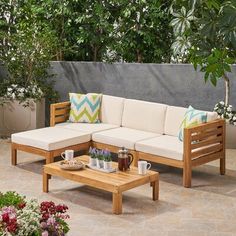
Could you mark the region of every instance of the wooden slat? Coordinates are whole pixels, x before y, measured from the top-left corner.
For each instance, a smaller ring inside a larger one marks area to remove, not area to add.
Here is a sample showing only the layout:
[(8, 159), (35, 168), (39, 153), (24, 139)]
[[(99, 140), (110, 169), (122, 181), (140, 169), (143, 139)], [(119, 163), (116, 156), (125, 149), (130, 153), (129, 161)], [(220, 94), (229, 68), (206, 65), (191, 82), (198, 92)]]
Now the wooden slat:
[(56, 109), (55, 112), (55, 116), (62, 115), (68, 115), (70, 110), (70, 108), (65, 108), (61, 109)]
[(204, 148), (200, 149), (202, 150), (196, 151), (191, 153), (191, 158), (194, 159), (194, 158), (202, 156), (208, 154), (215, 152), (221, 151), (223, 149), (223, 145), (221, 144), (216, 144), (216, 145)]
[(223, 151), (219, 151), (221, 152), (218, 152), (204, 156), (197, 158), (193, 160), (192, 161), (192, 166), (197, 166), (202, 165), (209, 162), (219, 159), (221, 159), (223, 156)]
[(212, 136), (216, 136), (222, 134), (223, 132), (223, 128), (221, 127), (217, 129), (216, 129), (213, 131), (205, 132), (201, 132), (195, 135), (192, 135), (190, 139), (191, 142), (194, 141), (204, 140)]
[(60, 123), (67, 121), (67, 117), (63, 116), (57, 116), (59, 117), (55, 117), (55, 124)]
[(56, 109), (57, 108), (70, 107), (70, 102), (68, 101), (64, 102), (63, 102), (52, 104), (50, 105), (52, 106)]
[[(66, 101), (68, 102), (63, 102), (59, 103), (51, 104), (50, 109), (50, 126), (55, 126), (56, 123), (60, 123), (66, 121), (66, 120), (68, 117), (69, 112), (70, 108), (70, 102)], [(64, 115), (65, 118), (63, 119), (61, 118), (56, 120), (56, 119), (58, 115)]]
[(156, 163), (164, 164), (166, 165), (173, 166), (179, 168), (183, 168), (183, 161), (179, 161), (179, 160), (172, 159), (169, 157), (164, 157), (150, 154), (141, 152), (138, 152), (138, 158), (141, 159), (149, 161)]
[(222, 136), (215, 136), (215, 137), (204, 140), (198, 141), (200, 142), (192, 143), (191, 146), (191, 150), (192, 150), (202, 147), (213, 144), (222, 142), (223, 138)]
[(191, 133), (200, 132), (201, 132), (207, 129), (215, 128), (219, 127), (223, 127), (225, 121), (222, 119), (219, 119), (205, 123), (197, 125), (193, 127), (187, 128), (186, 129), (190, 130)]
[(83, 143), (69, 146), (55, 150), (51, 151), (53, 152), (53, 155), (54, 157), (62, 155), (61, 154), (61, 153), (68, 149), (76, 151), (87, 150), (88, 150), (91, 145), (91, 142), (85, 142), (87, 143)]

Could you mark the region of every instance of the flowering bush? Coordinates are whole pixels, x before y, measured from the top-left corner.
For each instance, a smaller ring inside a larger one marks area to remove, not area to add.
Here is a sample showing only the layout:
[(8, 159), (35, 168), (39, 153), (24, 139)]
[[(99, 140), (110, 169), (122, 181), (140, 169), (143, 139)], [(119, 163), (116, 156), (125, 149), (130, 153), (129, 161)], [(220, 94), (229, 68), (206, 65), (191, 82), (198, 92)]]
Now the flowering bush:
[(218, 113), (219, 118), (222, 118), (226, 120), (226, 122), (227, 122), (233, 125), (236, 125), (236, 114), (232, 109), (232, 105), (224, 105), (226, 104), (222, 101), (218, 103), (217, 103), (214, 108), (214, 111)]
[(16, 84), (12, 84), (8, 87), (7, 88), (6, 93), (4, 97), (5, 99), (14, 100), (14, 99), (21, 100), (26, 98), (39, 99), (43, 98), (44, 94), (39, 86), (36, 84), (31, 83), (26, 87), (22, 87)]
[[(0, 235), (5, 236), (63, 236), (70, 230), (66, 221), (69, 217), (66, 213), (69, 208), (65, 205), (57, 205), (53, 202), (43, 202), (39, 205), (36, 200), (25, 201), (25, 198), (16, 193), (12, 192), (8, 192), (4, 194), (0, 194), (0, 203), (6, 202), (6, 205), (0, 208)], [(11, 201), (13, 205), (9, 205)]]

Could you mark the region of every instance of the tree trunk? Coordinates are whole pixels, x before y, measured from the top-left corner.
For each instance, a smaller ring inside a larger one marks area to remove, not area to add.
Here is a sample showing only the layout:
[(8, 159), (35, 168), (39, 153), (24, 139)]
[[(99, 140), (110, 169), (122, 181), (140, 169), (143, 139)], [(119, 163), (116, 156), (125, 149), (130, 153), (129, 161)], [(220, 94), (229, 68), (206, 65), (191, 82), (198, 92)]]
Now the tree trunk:
[(228, 106), (229, 104), (230, 89), (230, 81), (228, 76), (224, 73), (223, 76), (223, 78), (225, 82), (225, 105)]
[(138, 63), (142, 63), (142, 54), (138, 48), (137, 50), (137, 61)]
[(97, 60), (98, 48), (99, 47), (95, 46), (93, 48), (93, 61), (96, 62)]

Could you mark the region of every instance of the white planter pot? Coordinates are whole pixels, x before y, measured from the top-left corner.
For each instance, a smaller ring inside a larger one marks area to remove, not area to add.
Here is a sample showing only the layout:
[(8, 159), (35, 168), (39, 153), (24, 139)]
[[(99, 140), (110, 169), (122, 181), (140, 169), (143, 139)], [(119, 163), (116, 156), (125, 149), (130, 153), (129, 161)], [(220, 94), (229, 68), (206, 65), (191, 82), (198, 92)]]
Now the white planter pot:
[(103, 168), (103, 160), (96, 159), (96, 164), (97, 168)]
[(112, 169), (112, 163), (110, 160), (109, 162), (105, 161), (103, 162), (104, 166), (104, 169), (108, 170)]
[(45, 99), (40, 100), (42, 101), (36, 103), (31, 100), (29, 100), (29, 106), (25, 107), (16, 100), (11, 102), (11, 101), (4, 103), (4, 105), (0, 107), (0, 136), (9, 136), (13, 133), (29, 130), (34, 129), (45, 127)]
[(89, 157), (89, 165), (92, 166), (96, 166), (97, 164), (96, 159), (94, 158)]
[(236, 149), (236, 126), (232, 125), (231, 125), (227, 123), (226, 126), (226, 148), (231, 149)]

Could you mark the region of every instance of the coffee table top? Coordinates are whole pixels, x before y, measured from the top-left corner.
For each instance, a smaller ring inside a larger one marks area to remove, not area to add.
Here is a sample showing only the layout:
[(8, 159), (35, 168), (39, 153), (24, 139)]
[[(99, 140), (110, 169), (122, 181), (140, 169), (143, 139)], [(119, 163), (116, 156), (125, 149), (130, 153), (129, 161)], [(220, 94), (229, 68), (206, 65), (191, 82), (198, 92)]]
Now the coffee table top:
[[(44, 173), (52, 175), (60, 176), (71, 180), (86, 184), (87, 185), (115, 193), (122, 192), (147, 183), (158, 181), (159, 173), (155, 171), (148, 170), (146, 175), (138, 175), (138, 168), (134, 167), (130, 167), (130, 170), (126, 171), (119, 171), (111, 173), (107, 173), (87, 168), (75, 171), (64, 170), (60, 168), (60, 161), (52, 163), (44, 165)], [(76, 159), (88, 164), (89, 156), (84, 155), (82, 156), (76, 157)], [(114, 162), (112, 164), (114, 168), (118, 168), (118, 163)]]

